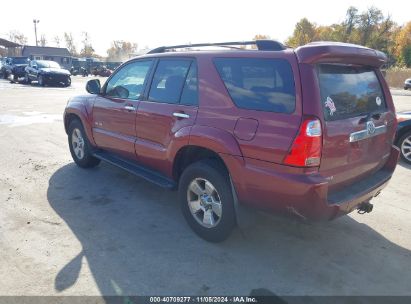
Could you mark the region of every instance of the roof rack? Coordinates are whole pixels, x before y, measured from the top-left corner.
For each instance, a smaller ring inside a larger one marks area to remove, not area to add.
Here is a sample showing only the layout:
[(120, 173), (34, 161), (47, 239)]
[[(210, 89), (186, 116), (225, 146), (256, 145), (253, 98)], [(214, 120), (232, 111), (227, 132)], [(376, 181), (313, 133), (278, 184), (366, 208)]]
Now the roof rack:
[(256, 40), (254, 41), (240, 41), (230, 42), (210, 43), (206, 43), (190, 44), (182, 45), (166, 46), (158, 47), (149, 51), (147, 54), (163, 53), (168, 50), (184, 48), (198, 47), (217, 46), (224, 47), (237, 46), (256, 45), (258, 50), (265, 51), (279, 51), (287, 49), (283, 44), (277, 41), (273, 40)]

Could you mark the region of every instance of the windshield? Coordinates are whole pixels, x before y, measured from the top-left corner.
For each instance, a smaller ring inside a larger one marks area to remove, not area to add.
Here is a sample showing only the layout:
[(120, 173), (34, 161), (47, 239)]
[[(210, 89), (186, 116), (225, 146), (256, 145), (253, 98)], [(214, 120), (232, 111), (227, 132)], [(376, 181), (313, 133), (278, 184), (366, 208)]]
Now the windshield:
[(374, 70), (366, 67), (359, 67), (344, 65), (321, 64), (318, 68), (321, 96), (325, 120), (333, 121), (362, 115), (374, 112), (379, 112), (386, 109), (385, 99), (378, 79)]
[(12, 61), (13, 64), (28, 64), (28, 62), (27, 58), (13, 58)]
[(59, 64), (53, 61), (37, 61), (37, 64), (38, 68), (60, 68)]

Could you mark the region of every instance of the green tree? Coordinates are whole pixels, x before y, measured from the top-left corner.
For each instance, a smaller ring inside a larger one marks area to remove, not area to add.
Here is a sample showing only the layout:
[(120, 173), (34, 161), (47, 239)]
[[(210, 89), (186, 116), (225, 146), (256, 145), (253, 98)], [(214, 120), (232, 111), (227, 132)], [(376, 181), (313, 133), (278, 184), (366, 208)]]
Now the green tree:
[(303, 45), (313, 41), (315, 41), (316, 35), (316, 28), (315, 24), (311, 23), (307, 18), (302, 18), (296, 25), (293, 34), (286, 42), (286, 44), (292, 47), (295, 47)]

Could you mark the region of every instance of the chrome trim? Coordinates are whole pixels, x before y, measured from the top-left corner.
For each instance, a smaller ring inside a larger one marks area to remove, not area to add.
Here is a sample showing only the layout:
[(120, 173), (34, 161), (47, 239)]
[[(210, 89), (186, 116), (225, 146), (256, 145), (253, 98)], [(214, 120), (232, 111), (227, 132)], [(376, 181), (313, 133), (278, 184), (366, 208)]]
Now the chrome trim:
[(376, 136), (380, 134), (386, 133), (387, 129), (387, 126), (385, 125), (381, 125), (372, 130), (373, 132), (371, 133), (368, 129), (368, 128), (364, 130), (351, 133), (349, 137), (349, 142), (356, 142), (365, 139), (370, 138)]
[(125, 109), (128, 111), (135, 111), (135, 107), (133, 106), (124, 106), (124, 110)]
[(173, 115), (174, 117), (183, 118), (187, 118), (191, 117), (189, 115), (184, 113), (174, 112)]

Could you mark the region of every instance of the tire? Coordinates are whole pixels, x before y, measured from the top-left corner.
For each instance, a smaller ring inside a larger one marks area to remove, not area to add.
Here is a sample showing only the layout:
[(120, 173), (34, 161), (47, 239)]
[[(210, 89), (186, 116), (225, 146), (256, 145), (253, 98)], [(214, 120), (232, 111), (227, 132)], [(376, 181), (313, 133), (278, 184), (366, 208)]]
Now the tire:
[(411, 130), (409, 131), (408, 131), (402, 136), (401, 137), (398, 142), (398, 146), (400, 150), (401, 159), (408, 164), (411, 164)]
[(65, 87), (69, 87), (71, 84), (71, 77), (69, 76), (64, 84)]
[[(88, 140), (82, 124), (77, 118), (70, 123), (68, 130), (68, 141), (71, 155), (76, 164), (80, 167), (85, 168), (91, 168), (97, 166), (100, 162), (100, 160), (92, 156), (92, 151), (91, 146)], [(79, 149), (83, 151), (80, 154)], [(80, 148), (78, 147), (80, 143)]]
[(39, 85), (44, 87), (45, 85), (45, 81), (43, 76), (41, 75), (39, 75), (38, 78), (38, 83)]
[[(210, 159), (194, 162), (184, 170), (180, 179), (179, 186), (179, 201), (184, 216), (188, 224), (196, 234), (205, 240), (211, 242), (220, 242), (227, 239), (236, 225), (234, 203), (234, 201), (228, 174), (225, 168), (217, 162)], [(198, 194), (202, 193), (202, 198), (191, 190), (195, 188)], [(194, 202), (189, 205), (189, 201)], [(211, 191), (213, 187), (215, 192)], [(214, 194), (209, 196), (210, 192)]]
[(25, 83), (27, 84), (31, 84), (31, 80), (28, 74), (29, 73), (25, 73)]

